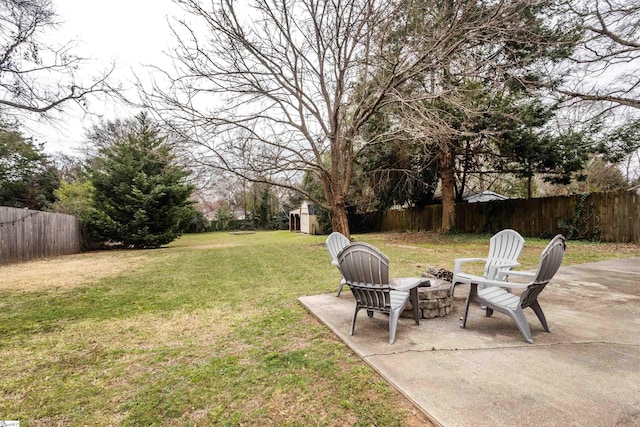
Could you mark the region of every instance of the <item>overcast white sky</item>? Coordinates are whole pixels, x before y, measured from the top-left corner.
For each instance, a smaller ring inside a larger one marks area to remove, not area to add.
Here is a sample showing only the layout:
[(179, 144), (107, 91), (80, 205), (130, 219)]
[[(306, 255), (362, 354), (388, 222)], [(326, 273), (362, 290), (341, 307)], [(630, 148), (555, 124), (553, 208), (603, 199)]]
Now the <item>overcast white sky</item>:
[[(79, 55), (90, 59), (90, 66), (86, 69), (86, 73), (97, 73), (101, 70), (108, 69), (114, 61), (117, 67), (115, 77), (126, 87), (133, 87), (133, 70), (140, 76), (148, 75), (150, 71), (142, 65), (149, 64), (159, 65), (168, 61), (162, 51), (167, 51), (173, 42), (167, 20), (171, 15), (179, 12), (177, 6), (173, 5), (170, 0), (113, 0), (107, 1), (85, 0), (54, 0), (54, 7), (62, 23), (55, 36), (60, 38), (55, 41), (77, 40), (78, 45), (74, 52)], [(55, 127), (43, 124), (32, 128), (38, 140), (45, 143), (45, 149), (49, 152), (63, 151), (70, 153), (83, 139), (85, 130), (100, 119), (93, 115), (86, 115), (78, 108), (68, 109), (68, 111)], [(105, 103), (94, 101), (88, 106), (91, 113), (102, 115), (106, 118), (127, 117), (134, 113), (123, 106), (109, 102)], [(131, 97), (135, 93), (131, 91), (126, 95)]]

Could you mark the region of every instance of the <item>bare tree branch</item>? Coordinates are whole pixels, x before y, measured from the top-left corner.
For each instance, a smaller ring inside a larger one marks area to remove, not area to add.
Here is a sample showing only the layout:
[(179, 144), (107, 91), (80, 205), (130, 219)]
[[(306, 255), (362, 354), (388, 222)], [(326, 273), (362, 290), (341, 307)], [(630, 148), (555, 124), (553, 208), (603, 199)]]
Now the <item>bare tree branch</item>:
[(56, 17), (50, 0), (0, 0), (0, 119), (15, 120), (22, 115), (34, 114), (40, 117), (49, 117), (48, 112), (61, 110), (66, 103), (75, 102), (82, 106), (88, 95), (100, 93), (117, 94), (117, 89), (107, 84), (114, 67), (85, 85), (77, 75), (80, 66), (85, 60), (72, 53), (73, 43), (57, 46), (50, 45), (45, 40), (46, 32), (54, 29), (56, 25)]
[(573, 63), (563, 70), (563, 83), (554, 89), (561, 94), (570, 98), (590, 102), (600, 102), (610, 105), (617, 105), (636, 109), (640, 108), (640, 3), (621, 0), (595, 0), (582, 2), (566, 1), (563, 5), (566, 15), (574, 17), (576, 23), (583, 31), (583, 38), (571, 59)]
[[(323, 185), (324, 199), (313, 200), (331, 211), (334, 229), (349, 234), (345, 209), (357, 159), (367, 148), (399, 133), (398, 126), (392, 127), (383, 135), (364, 137), (362, 129), (376, 113), (397, 104), (404, 108), (409, 101), (404, 98), (416, 85), (433, 83), (428, 92), (431, 98), (448, 97), (455, 90), (442, 76), (463, 75), (483, 79), (491, 73), (515, 72), (511, 62), (540, 39), (519, 19), (525, 9), (546, 2), (529, 0), (430, 2), (415, 2), (372, 0), (254, 0), (242, 6), (232, 0), (177, 0), (188, 16), (172, 23), (178, 46), (171, 54), (176, 69), (161, 71), (153, 85), (141, 88), (146, 104), (176, 132), (190, 142), (195, 157), (203, 164), (233, 173), (246, 179), (282, 186), (304, 192), (300, 185), (302, 173), (314, 173)], [(447, 122), (434, 120), (430, 114), (434, 128), (425, 133), (426, 137), (447, 128)]]

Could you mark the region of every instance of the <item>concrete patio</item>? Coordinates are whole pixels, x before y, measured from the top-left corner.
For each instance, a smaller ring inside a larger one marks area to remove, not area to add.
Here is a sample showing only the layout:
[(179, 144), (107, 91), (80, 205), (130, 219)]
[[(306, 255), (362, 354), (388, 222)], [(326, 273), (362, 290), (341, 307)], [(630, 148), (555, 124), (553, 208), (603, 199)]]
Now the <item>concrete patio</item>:
[(419, 407), (438, 426), (636, 426), (640, 425), (640, 257), (562, 267), (539, 298), (552, 333), (544, 332), (534, 313), (526, 309), (535, 344), (527, 344), (512, 320), (498, 312), (488, 319), (478, 305), (471, 305), (466, 330), (459, 327), (468, 286), (457, 286), (453, 310), (447, 317), (423, 319), (418, 326), (409, 318), (400, 319), (395, 345), (388, 345), (388, 318), (378, 313), (370, 320), (363, 311), (359, 314), (354, 336), (348, 336), (355, 303), (348, 289), (338, 298), (333, 294), (303, 297), (298, 300), (381, 375)]

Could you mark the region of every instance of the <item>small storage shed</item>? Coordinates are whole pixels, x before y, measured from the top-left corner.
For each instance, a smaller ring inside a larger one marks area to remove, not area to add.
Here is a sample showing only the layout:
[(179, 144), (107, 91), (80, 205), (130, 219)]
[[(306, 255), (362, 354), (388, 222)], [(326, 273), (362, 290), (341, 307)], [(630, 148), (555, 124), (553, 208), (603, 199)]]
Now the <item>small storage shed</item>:
[(290, 211), (289, 218), (289, 229), (293, 232), (299, 231), (305, 234), (317, 234), (319, 231), (319, 226), (317, 218), (315, 205), (310, 201), (303, 201), (300, 208), (295, 210)]

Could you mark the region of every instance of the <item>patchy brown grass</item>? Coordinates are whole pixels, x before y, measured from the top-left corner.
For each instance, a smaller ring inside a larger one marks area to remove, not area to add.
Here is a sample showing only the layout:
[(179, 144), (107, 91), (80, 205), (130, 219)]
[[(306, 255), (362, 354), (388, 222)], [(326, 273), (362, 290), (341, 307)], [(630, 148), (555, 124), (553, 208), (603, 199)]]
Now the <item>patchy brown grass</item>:
[[(452, 269), (454, 258), (475, 257), (482, 257), (489, 247), (490, 235), (481, 235), (459, 234), (443, 235), (432, 232), (422, 232), (418, 233), (379, 233), (357, 236), (357, 240), (368, 241), (398, 250), (399, 256), (408, 256), (412, 249), (428, 255), (428, 259), (432, 260), (431, 264), (443, 268)], [(636, 257), (640, 256), (640, 245), (633, 243), (610, 243), (569, 240), (567, 244), (567, 251), (565, 255), (564, 265), (577, 264), (598, 261), (615, 258)], [(550, 239), (525, 237), (526, 242), (521, 257), (520, 261), (526, 268), (534, 268), (537, 264), (541, 252)]]
[(227, 243), (223, 244), (214, 244), (198, 245), (190, 246), (189, 249), (201, 250), (216, 249), (224, 249), (244, 246), (246, 246), (242, 244), (232, 243)]
[[(387, 233), (378, 233), (359, 235), (356, 240), (366, 241), (372, 238), (384, 241), (390, 245), (394, 245), (412, 247), (416, 245), (458, 245), (462, 243), (470, 243), (485, 244), (488, 246), (490, 235), (453, 234), (445, 235), (433, 232), (408, 232), (404, 233), (396, 232), (389, 232)], [(594, 250), (600, 253), (614, 254), (622, 256), (626, 254), (630, 256), (637, 255), (640, 249), (638, 244), (634, 243), (617, 243), (570, 240), (568, 244), (579, 246), (584, 249), (590, 251)], [(551, 239), (525, 237), (527, 244), (532, 244), (535, 246), (543, 246)]]
[(0, 266), (0, 291), (6, 290), (31, 292), (49, 289), (70, 289), (74, 287), (93, 283), (103, 278), (114, 276), (124, 272), (134, 270), (149, 261), (150, 256), (138, 251), (104, 251), (64, 256), (48, 259), (32, 261), (16, 264)]
[[(0, 267), (0, 305), (8, 308), (1, 319), (3, 350), (0, 354), (0, 398), (5, 414), (31, 425), (364, 425), (429, 426), (427, 418), (295, 301), (298, 296), (334, 291), (339, 273), (329, 263), (323, 236), (301, 236), (286, 232), (234, 236), (227, 233), (187, 236), (159, 251), (108, 251), (83, 254)], [(482, 255), (488, 248), (489, 236), (441, 235), (433, 233), (383, 233), (356, 236), (356, 240), (371, 242), (386, 252), (399, 275), (416, 275), (431, 265), (451, 269), (455, 258)], [(639, 245), (570, 242), (566, 264), (618, 257), (640, 255)], [(545, 239), (527, 239), (522, 267), (534, 266), (545, 243)]]

